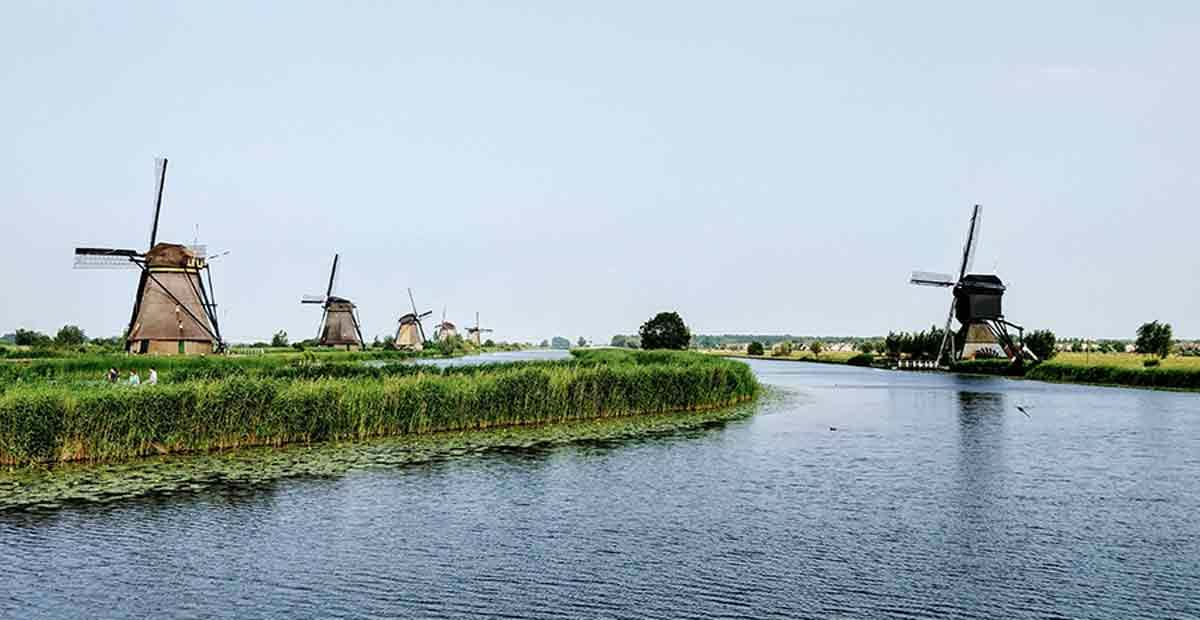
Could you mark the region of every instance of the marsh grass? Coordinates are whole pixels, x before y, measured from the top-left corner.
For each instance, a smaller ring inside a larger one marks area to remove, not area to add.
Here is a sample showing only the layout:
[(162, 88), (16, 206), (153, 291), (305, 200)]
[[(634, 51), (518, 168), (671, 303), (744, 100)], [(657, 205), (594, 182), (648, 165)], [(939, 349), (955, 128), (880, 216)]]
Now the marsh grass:
[(106, 460), (178, 452), (366, 438), (445, 431), (478, 429), (716, 408), (750, 399), (758, 393), (758, 383), (747, 366), (738, 362), (684, 353), (588, 351), (562, 362), (533, 362), (443, 369), (389, 365), (359, 375), (335, 364), (334, 374), (279, 376), (287, 366), (250, 367), (259, 375), (245, 374), (245, 368), (216, 379), (198, 378), (155, 386), (70, 385), (46, 382), (9, 386), (0, 397), (0, 463), (12, 465), (51, 461)]

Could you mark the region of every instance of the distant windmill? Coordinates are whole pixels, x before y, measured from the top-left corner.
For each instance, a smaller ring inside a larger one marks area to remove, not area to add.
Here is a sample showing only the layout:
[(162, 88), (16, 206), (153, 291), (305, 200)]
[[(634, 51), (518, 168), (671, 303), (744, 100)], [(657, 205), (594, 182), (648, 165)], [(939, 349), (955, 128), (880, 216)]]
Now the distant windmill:
[(435, 339), (440, 342), (449, 340), (458, 335), (457, 329), (454, 323), (450, 322), (446, 319), (446, 309), (444, 306), (443, 311), (442, 319), (435, 329)]
[(130, 320), (126, 332), (125, 349), (132, 353), (168, 354), (202, 354), (224, 351), (225, 345), (221, 338), (209, 264), (204, 247), (157, 242), (157, 237), (168, 159), (156, 159), (156, 197), (149, 246), (147, 252), (125, 249), (81, 247), (75, 249), (74, 268), (121, 269), (139, 269), (141, 273)]
[(408, 290), (412, 311), (400, 317), (398, 328), (393, 344), (394, 348), (418, 351), (422, 350), (426, 339), (423, 327), (422, 320), (432, 315), (432, 311), (418, 312), (411, 288)]
[[(1023, 355), (1034, 356), (1023, 345), (1023, 328), (1004, 319), (1000, 300), (1007, 288), (995, 274), (971, 274), (981, 225), (981, 206), (974, 205), (957, 277), (946, 274), (914, 271), (909, 282), (917, 286), (953, 287), (951, 305), (936, 363), (940, 366), (946, 353), (954, 360), (973, 358), (979, 351), (1001, 349), (1011, 360)], [(956, 335), (950, 331), (952, 318), (957, 318), (961, 326)], [(1014, 328), (1018, 333), (1018, 342), (1014, 341), (1007, 328)]]
[(481, 341), (481, 333), (490, 333), (494, 331), (493, 329), (480, 327), (479, 313), (477, 311), (475, 326), (467, 329), (469, 338), (478, 346), (482, 346)]
[(304, 295), (301, 304), (322, 304), (323, 314), (318, 336), (320, 346), (344, 347), (348, 350), (363, 348), (363, 341), (360, 326), (356, 312), (356, 306), (348, 299), (334, 295), (338, 275), (339, 255), (335, 254), (325, 296), (315, 295)]

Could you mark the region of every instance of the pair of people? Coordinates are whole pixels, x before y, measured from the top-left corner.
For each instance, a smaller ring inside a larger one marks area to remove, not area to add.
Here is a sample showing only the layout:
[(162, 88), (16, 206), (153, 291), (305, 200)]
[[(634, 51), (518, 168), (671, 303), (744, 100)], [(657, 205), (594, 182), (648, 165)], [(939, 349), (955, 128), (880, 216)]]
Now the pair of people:
[[(130, 369), (128, 383), (135, 386), (142, 383), (139, 375), (136, 370)], [(152, 367), (149, 370), (149, 376), (146, 382), (147, 385), (155, 385), (159, 382), (156, 369)], [(108, 382), (116, 384), (119, 378), (119, 372), (114, 368), (110, 368), (107, 376)]]

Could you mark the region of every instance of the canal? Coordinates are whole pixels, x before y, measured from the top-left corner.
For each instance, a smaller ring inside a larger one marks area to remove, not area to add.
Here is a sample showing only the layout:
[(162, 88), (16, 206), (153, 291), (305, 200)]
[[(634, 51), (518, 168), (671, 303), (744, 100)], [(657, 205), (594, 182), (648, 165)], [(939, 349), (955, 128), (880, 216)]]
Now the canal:
[(425, 617), (590, 618), (1200, 618), (1200, 395), (754, 360), (749, 362), (769, 389), (752, 416), (710, 427), (648, 437), (467, 454), (423, 463), (360, 468), (337, 475), (292, 477), (253, 485), (209, 485), (197, 491), (50, 510), (0, 512), (0, 617), (359, 618)]

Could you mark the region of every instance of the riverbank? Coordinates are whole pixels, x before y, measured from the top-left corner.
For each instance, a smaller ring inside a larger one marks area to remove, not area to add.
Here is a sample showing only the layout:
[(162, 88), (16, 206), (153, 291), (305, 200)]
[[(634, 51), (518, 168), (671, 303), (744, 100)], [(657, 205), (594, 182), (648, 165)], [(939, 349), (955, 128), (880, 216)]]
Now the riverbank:
[(380, 367), (335, 363), (283, 366), (217, 361), (201, 372), (184, 361), (169, 371), (178, 378), (152, 387), (71, 382), (69, 372), (51, 379), (10, 384), (0, 397), (0, 465), (74, 461), (103, 461), (153, 455), (330, 441), (354, 441), (379, 437), (542, 424), (566, 421), (716, 409), (753, 399), (760, 387), (745, 364), (687, 353), (600, 350), (577, 352), (572, 360), (439, 368), (408, 364), (390, 364)]
[[(1171, 357), (1161, 361), (1158, 366), (1144, 367), (1145, 356), (1129, 354), (1091, 354), (1063, 353), (1048, 361), (1017, 368), (1005, 360), (971, 360), (953, 364), (948, 371), (956, 374), (1000, 376), (1057, 383), (1187, 391), (1200, 391), (1200, 357)], [(819, 359), (808, 354), (785, 357), (755, 356), (732, 352), (712, 352), (717, 356), (734, 358), (882, 367), (871, 362), (883, 358), (869, 358), (860, 354), (827, 354)]]

